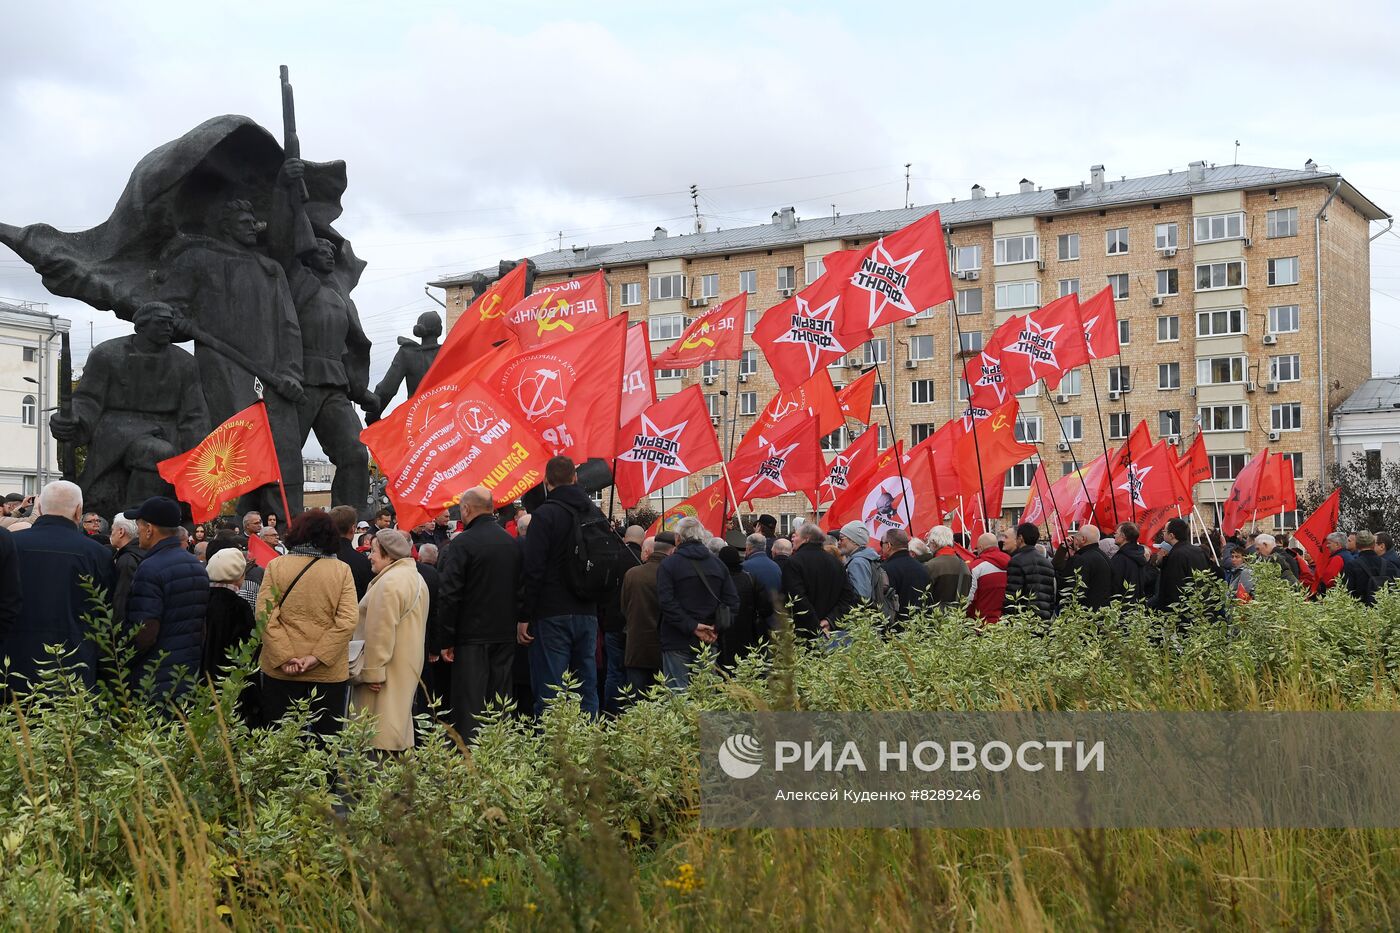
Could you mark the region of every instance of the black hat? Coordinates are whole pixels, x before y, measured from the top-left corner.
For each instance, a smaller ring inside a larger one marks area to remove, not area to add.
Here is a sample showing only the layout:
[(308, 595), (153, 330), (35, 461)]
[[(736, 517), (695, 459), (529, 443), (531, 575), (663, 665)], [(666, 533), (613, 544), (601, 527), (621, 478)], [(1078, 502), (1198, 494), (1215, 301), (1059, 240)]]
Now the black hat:
[(777, 519), (773, 516), (768, 514), (762, 514), (758, 516), (756, 523), (759, 525), (763, 525), (776, 527), (777, 523)]
[(669, 545), (674, 547), (677, 543), (677, 537), (675, 533), (671, 531), (660, 531), (654, 538), (655, 542)]
[(181, 514), (179, 503), (167, 497), (151, 497), (135, 509), (126, 510), (123, 514), (126, 519), (143, 520), (160, 528), (174, 528), (180, 524)]
[(8, 493), (4, 498), (3, 502), (22, 502), (25, 498), (21, 493)]

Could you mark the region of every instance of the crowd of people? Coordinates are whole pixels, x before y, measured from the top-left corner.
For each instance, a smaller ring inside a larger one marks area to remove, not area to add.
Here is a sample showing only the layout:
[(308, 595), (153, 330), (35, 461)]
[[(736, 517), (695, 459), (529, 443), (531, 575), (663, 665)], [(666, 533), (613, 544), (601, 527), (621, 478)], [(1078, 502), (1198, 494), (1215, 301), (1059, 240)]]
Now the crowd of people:
[[(375, 714), (375, 747), (385, 753), (403, 752), (415, 742), (415, 714), (437, 709), (470, 742), (490, 707), (510, 699), (520, 715), (537, 715), (568, 684), (588, 714), (613, 714), (658, 682), (683, 692), (701, 662), (729, 669), (787, 622), (798, 636), (839, 648), (849, 613), (872, 609), (886, 632), (926, 609), (952, 609), (985, 626), (1022, 607), (1048, 624), (1069, 600), (1096, 609), (1121, 599), (1176, 613), (1194, 575), (1202, 572), (1226, 581), (1233, 599), (1253, 598), (1257, 565), (1268, 562), (1312, 599), (1340, 586), (1368, 606), (1400, 571), (1400, 556), (1390, 535), (1361, 531), (1329, 535), (1327, 558), (1317, 567), (1283, 537), (1260, 532), (1226, 539), (1213, 532), (1194, 542), (1186, 520), (1172, 520), (1157, 544), (1141, 541), (1138, 525), (1122, 521), (1111, 538), (1086, 525), (1052, 549), (1032, 524), (969, 541), (940, 524), (922, 540), (894, 527), (874, 541), (864, 523), (851, 522), (830, 534), (808, 519), (783, 538), (768, 514), (717, 538), (691, 517), (649, 537), (641, 526), (612, 522), (579, 485), (573, 461), (555, 456), (546, 465), (543, 503), (498, 512), (484, 486), (463, 493), (456, 520), (446, 512), (416, 529), (398, 529), (388, 508), (365, 520), (350, 506), (305, 511), (280, 529), (277, 516), (252, 512), (187, 529), (178, 502), (157, 496), (108, 519), (84, 510), (79, 486), (57, 480), (34, 498), (11, 494), (0, 505), (0, 646), (6, 691), (24, 693), (48, 667), (63, 666), (85, 686), (116, 677), (157, 704), (178, 703), (196, 680), (226, 677), (233, 654), (264, 622), (255, 677), (240, 699), (240, 711), (253, 725), (279, 721), (303, 700), (311, 710), (310, 728), (320, 738), (337, 732), (352, 709)], [(133, 655), (124, 671), (100, 657), (91, 622), (102, 603), (108, 606)]]

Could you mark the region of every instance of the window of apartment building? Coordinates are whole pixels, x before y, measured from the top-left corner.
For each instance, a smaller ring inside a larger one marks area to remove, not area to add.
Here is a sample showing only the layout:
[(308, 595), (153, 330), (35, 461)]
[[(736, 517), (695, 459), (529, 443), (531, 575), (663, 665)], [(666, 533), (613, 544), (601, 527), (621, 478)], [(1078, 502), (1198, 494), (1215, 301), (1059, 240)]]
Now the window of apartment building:
[(1062, 462), (1061, 471), (1062, 476), (1067, 476), (1080, 468), (1078, 461), (1073, 459)]
[(22, 347), (22, 361), (26, 363), (33, 363), (37, 361), (38, 355), (38, 349), (35, 347)]
[(1296, 479), (1301, 479), (1303, 474), (1303, 454), (1299, 452), (1285, 453), (1278, 455), (1291, 464), (1293, 477)]
[(1111, 288), (1115, 300), (1123, 300), (1129, 298), (1129, 275), (1125, 273), (1107, 275), (1107, 283)]
[(681, 313), (653, 315), (648, 318), (649, 338), (653, 341), (674, 341), (682, 335), (687, 325), (686, 316)]
[(1110, 412), (1108, 423), (1109, 438), (1116, 440), (1126, 439), (1132, 429), (1131, 416), (1129, 412)]
[(1267, 260), (1267, 286), (1280, 286), (1297, 284), (1299, 280), (1299, 257), (1281, 257)]
[(776, 288), (780, 291), (794, 291), (796, 288), (796, 275), (794, 266), (782, 266), (777, 269), (776, 280)]
[(1380, 480), (1382, 477), (1382, 458), (1380, 450), (1365, 450), (1366, 478), (1372, 480)]
[(719, 275), (716, 273), (702, 274), (699, 278), (700, 298), (711, 299), (718, 297), (719, 293)]
[(704, 397), (706, 402), (708, 412), (711, 418), (721, 418), (724, 410), (724, 398), (717, 393), (705, 393)]
[(1225, 288), (1245, 287), (1245, 263), (1241, 260), (1229, 260), (1220, 262), (1202, 263), (1195, 265), (1196, 291), (1204, 291)]
[(739, 273), (739, 291), (754, 295), (757, 291), (757, 274), (756, 270), (744, 270)]
[(746, 416), (755, 416), (758, 412), (758, 396), (757, 392), (751, 391), (745, 391), (740, 393), (739, 398), (739, 414)]
[(1027, 489), (1032, 486), (1039, 464), (1038, 460), (1032, 458), (1012, 466), (1006, 473), (1005, 488), (1020, 489)]
[(909, 360), (928, 360), (934, 357), (934, 339), (932, 335), (918, 335), (909, 339)]
[(1060, 261), (1071, 261), (1080, 259), (1080, 235), (1075, 233), (1057, 235), (1057, 256)]
[(998, 283), (995, 287), (995, 300), (997, 309), (1010, 309), (1028, 307), (1036, 307), (1039, 303), (1039, 294), (1038, 281), (1020, 281), (1018, 282)]
[(957, 381), (957, 396), (959, 401), (965, 401), (969, 399), (969, 394), (968, 385), (965, 379), (959, 378)]
[(1042, 438), (1041, 431), (1042, 419), (1037, 416), (1018, 415), (1015, 425), (1015, 437), (1018, 442), (1031, 444), (1040, 442)]
[(1125, 365), (1110, 366), (1108, 371), (1109, 379), (1109, 391), (1126, 392), (1131, 390), (1131, 383), (1130, 366)]
[(1296, 530), (1304, 517), (1303, 513), (1299, 510), (1279, 512), (1274, 518), (1276, 527), (1285, 530)]
[(1181, 412), (1177, 410), (1160, 410), (1158, 431), (1159, 437), (1181, 436)]
[(1179, 317), (1175, 315), (1157, 317), (1157, 342), (1174, 342), (1180, 340), (1180, 327)]
[(882, 449), (889, 447), (892, 443), (892, 434), (886, 425), (882, 424), (877, 426), (878, 430), (878, 444)]
[(867, 342), (863, 346), (863, 361), (865, 365), (872, 365), (886, 362), (888, 358), (888, 338), (878, 338)]
[(1002, 265), (1033, 261), (1038, 260), (1038, 237), (1034, 235), (1016, 235), (994, 239), (994, 265)]
[(821, 438), (820, 445), (823, 452), (839, 452), (845, 450), (849, 443), (849, 432), (844, 426)]
[(910, 404), (928, 404), (934, 402), (935, 386), (933, 379), (917, 379), (910, 382)]
[(1154, 232), (1155, 246), (1156, 250), (1175, 249), (1178, 245), (1178, 224), (1174, 223), (1155, 224)]
[(1299, 331), (1299, 305), (1284, 305), (1282, 306), (1273, 306), (1268, 308), (1268, 333), (1290, 333)]
[(960, 333), (959, 338), (959, 351), (962, 353), (971, 353), (980, 352), (983, 348), (983, 333), (980, 331), (965, 331)]
[(1203, 243), (1242, 238), (1244, 234), (1244, 212), (1228, 213), (1194, 217), (1194, 239), (1196, 243)]
[(1080, 395), (1082, 391), (1082, 374), (1079, 368), (1069, 370), (1065, 373), (1056, 389), (1057, 394), (1072, 396)]
[(962, 246), (956, 248), (954, 252), (954, 271), (964, 272), (966, 271), (981, 270), (981, 246)]
[[(669, 379), (681, 379), (685, 374), (685, 370), (681, 369), (661, 369), (655, 371), (655, 377), (662, 380)], [(658, 401), (662, 400), (658, 397)]]
[(1202, 432), (1210, 433), (1219, 432), (1242, 431), (1246, 429), (1246, 408), (1243, 404), (1203, 406), (1198, 410)]
[(1130, 344), (1131, 340), (1131, 325), (1129, 320), (1118, 320), (1119, 334), (1119, 339), (1120, 345)]
[(1181, 387), (1179, 362), (1158, 363), (1159, 389), (1164, 390), (1175, 390)]
[(707, 361), (702, 366), (702, 376), (708, 378), (717, 378), (721, 373), (721, 363), (718, 361)]
[(933, 318), (937, 310), (937, 306), (933, 306), (922, 310), (916, 313), (914, 317), (917, 320), (924, 320)]
[(649, 276), (649, 299), (653, 301), (683, 298), (686, 294), (686, 277), (682, 274), (664, 274)]
[(957, 289), (955, 303), (957, 314), (980, 314), (983, 309), (983, 292), (981, 288)]
[(756, 309), (747, 309), (745, 316), (745, 334), (752, 334), (756, 328), (757, 324), (761, 318), (762, 312)]
[(1041, 383), (1037, 381), (1032, 383), (1024, 389), (1016, 394), (1017, 398), (1025, 399), (1038, 397)]
[(758, 351), (749, 349), (742, 352), (739, 362), (739, 375), (752, 375), (758, 372)]
[(662, 487), (658, 494), (663, 499), (669, 499), (676, 500), (686, 498), (689, 494), (687, 482), (687, 478), (684, 477)]
[(911, 424), (911, 444), (918, 444), (930, 437), (937, 431), (937, 424), (929, 422)]
[(1156, 295), (1161, 296), (1171, 296), (1179, 294), (1179, 269), (1162, 269), (1156, 271)]
[(1111, 255), (1126, 254), (1129, 249), (1128, 227), (1111, 228), (1105, 232), (1106, 248), (1106, 254)]
[(1062, 438), (1068, 442), (1077, 442), (1083, 440), (1083, 421), (1082, 416), (1072, 415), (1059, 418)]
[(1077, 278), (1061, 279), (1058, 283), (1058, 297), (1064, 297), (1070, 294), (1080, 294), (1080, 280)]
[(619, 286), (621, 291), (620, 300), (621, 306), (633, 306), (640, 305), (641, 301), (641, 285), (638, 281), (629, 283), (623, 283)]
[(886, 385), (881, 381), (877, 381), (872, 392), (872, 407), (885, 407), (886, 403)]
[(1243, 356), (1226, 356), (1203, 358), (1197, 360), (1197, 385), (1239, 384), (1245, 381), (1247, 365), (1247, 358)]
[(1237, 453), (1238, 454), (1221, 454), (1209, 455), (1212, 480), (1234, 480), (1247, 464), (1250, 455)]
[(1197, 312), (1197, 337), (1212, 337), (1244, 334), (1247, 320), (1245, 308), (1232, 308)]
[(1293, 354), (1270, 357), (1269, 381), (1277, 383), (1299, 381), (1301, 377), (1300, 372), (1300, 358), (1298, 354)]
[(1274, 238), (1296, 236), (1298, 232), (1298, 209), (1294, 207), (1266, 211), (1266, 238)]
[(26, 427), (31, 426), (36, 426), (37, 422), (37, 405), (35, 396), (31, 395), (26, 395), (21, 399), (20, 412), (21, 424)]
[(805, 282), (809, 285), (813, 283), (824, 274), (825, 270), (823, 257), (806, 259), (804, 264)]
[(1271, 429), (1275, 431), (1295, 431), (1301, 429), (1301, 403), (1293, 402), (1276, 404), (1271, 406)]

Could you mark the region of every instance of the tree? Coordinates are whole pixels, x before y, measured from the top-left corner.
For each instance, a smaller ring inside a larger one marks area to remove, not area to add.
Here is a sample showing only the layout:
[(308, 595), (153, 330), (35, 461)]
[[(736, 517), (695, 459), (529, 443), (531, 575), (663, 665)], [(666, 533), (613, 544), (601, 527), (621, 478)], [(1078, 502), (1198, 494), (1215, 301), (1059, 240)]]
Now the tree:
[(1305, 516), (1318, 508), (1334, 489), (1340, 488), (1340, 527), (1347, 531), (1362, 530), (1379, 531), (1400, 529), (1400, 461), (1385, 461), (1358, 451), (1348, 462), (1329, 465), (1326, 482), (1311, 480), (1298, 497), (1299, 510)]

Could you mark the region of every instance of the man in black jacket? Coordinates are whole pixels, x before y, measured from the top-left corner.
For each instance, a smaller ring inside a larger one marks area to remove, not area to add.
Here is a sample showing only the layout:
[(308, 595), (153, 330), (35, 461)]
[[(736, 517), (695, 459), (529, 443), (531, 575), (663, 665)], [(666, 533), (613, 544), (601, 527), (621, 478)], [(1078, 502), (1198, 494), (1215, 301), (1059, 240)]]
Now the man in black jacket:
[[(21, 580), (13, 536), (7, 529), (0, 528), (0, 646), (4, 645), (7, 632), (20, 618), (22, 611), (22, 599)], [(4, 693), (4, 684), (0, 681), (0, 698)]]
[(110, 542), (115, 552), (114, 561), (114, 586), (112, 598), (112, 611), (114, 620), (120, 623), (126, 620), (126, 605), (130, 592), (131, 582), (145, 555), (144, 550), (140, 547), (136, 522), (119, 513), (114, 518), (110, 527)]
[(913, 613), (923, 608), (926, 602), (931, 582), (929, 574), (922, 563), (909, 554), (909, 533), (899, 528), (887, 529), (881, 542), (883, 558), (882, 566), (888, 579), (888, 585), (898, 595), (899, 621), (903, 622)]
[(523, 576), (523, 621), (518, 628), (519, 643), (529, 645), (531, 677), (535, 695), (535, 711), (538, 716), (557, 692), (567, 669), (573, 671), (580, 684), (581, 707), (585, 713), (596, 716), (599, 711), (596, 658), (598, 621), (596, 600), (581, 598), (569, 586), (569, 563), (572, 559), (577, 521), (604, 519), (577, 481), (577, 474), (572, 459), (558, 455), (547, 462), (545, 473), (546, 501), (534, 511), (525, 542)]
[(1016, 549), (1012, 554), (1006, 571), (1007, 583), (1005, 602), (1005, 612), (1010, 613), (1019, 601), (1025, 602), (1045, 622), (1052, 618), (1056, 602), (1056, 578), (1053, 564), (1036, 547), (1039, 540), (1039, 529), (1035, 524), (1023, 523), (1016, 528)]
[(341, 505), (331, 509), (329, 514), (340, 537), (336, 558), (350, 567), (358, 598), (363, 599), (374, 573), (367, 555), (357, 550), (352, 543), (352, 539), (356, 532), (358, 516), (353, 506)]
[(857, 597), (839, 560), (824, 550), (826, 535), (815, 522), (806, 522), (796, 535), (798, 544), (791, 557), (782, 564), (783, 589), (793, 605), (792, 613), (794, 629), (799, 634), (811, 638), (831, 632), (856, 603)]
[(1156, 571), (1149, 572), (1149, 563), (1145, 548), (1140, 542), (1140, 528), (1136, 523), (1124, 522), (1118, 526), (1115, 537), (1118, 550), (1110, 560), (1110, 588), (1112, 595), (1143, 602), (1153, 595), (1148, 584)]
[(682, 691), (689, 687), (692, 667), (702, 643), (718, 646), (719, 630), (715, 614), (721, 604), (728, 607), (731, 617), (739, 611), (739, 597), (733, 578), (726, 567), (706, 545), (707, 533), (697, 518), (687, 516), (677, 523), (675, 531), (679, 544), (675, 552), (661, 563), (657, 576), (657, 596), (661, 614), (658, 631), (663, 673), (671, 690)]
[(489, 704), (513, 696), (512, 679), (518, 623), (522, 557), (516, 542), (495, 519), (491, 492), (483, 486), (464, 492), (460, 504), (465, 529), (448, 543), (439, 566), (438, 610), (431, 617), (436, 621), (430, 636), (430, 648), (451, 663), (450, 701), (453, 725), (464, 741), (470, 742), (478, 731), (480, 717)]
[(628, 682), (625, 666), (626, 644), (626, 620), (621, 608), (622, 581), (628, 571), (642, 564), (642, 545), (646, 536), (644, 527), (632, 525), (626, 528), (623, 537), (624, 547), (619, 551), (615, 573), (615, 585), (599, 604), (600, 624), (604, 639), (604, 657), (606, 668), (601, 701), (604, 712), (614, 716), (621, 711), (620, 699), (623, 688)]
[(1165, 611), (1175, 611), (1182, 599), (1186, 588), (1196, 572), (1209, 570), (1209, 562), (1204, 552), (1190, 541), (1188, 523), (1179, 517), (1168, 522), (1164, 534), (1164, 539), (1171, 548), (1162, 561), (1157, 596), (1152, 604), (1153, 608)]
[(1089, 524), (1083, 526), (1072, 535), (1067, 546), (1062, 546), (1056, 553), (1055, 566), (1060, 576), (1058, 581), (1062, 597), (1068, 600), (1080, 584), (1083, 589), (1078, 598), (1081, 604), (1087, 608), (1094, 609), (1106, 607), (1112, 599), (1110, 562), (1108, 558), (1099, 545), (1100, 533), (1096, 526)]
[(1347, 589), (1353, 597), (1369, 606), (1373, 606), (1380, 590), (1395, 577), (1392, 567), (1375, 549), (1376, 537), (1371, 531), (1362, 530), (1354, 534), (1358, 549), (1356, 557), (1344, 566), (1342, 573)]

